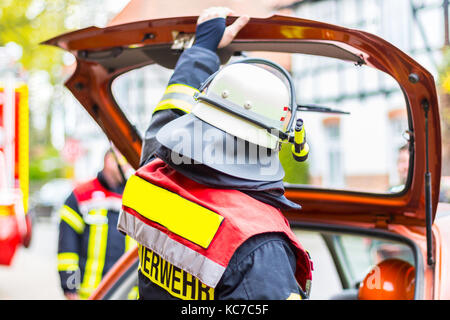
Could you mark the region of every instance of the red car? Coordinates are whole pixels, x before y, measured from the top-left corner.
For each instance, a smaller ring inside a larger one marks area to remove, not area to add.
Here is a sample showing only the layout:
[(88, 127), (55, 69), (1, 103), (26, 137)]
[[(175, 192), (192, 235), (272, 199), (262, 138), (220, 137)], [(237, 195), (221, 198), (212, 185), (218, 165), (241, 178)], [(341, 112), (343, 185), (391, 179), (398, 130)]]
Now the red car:
[[(331, 133), (322, 146), (329, 146), (329, 178), (312, 179), (315, 171), (320, 172), (322, 160), (314, 156), (314, 150), (321, 150), (322, 145), (313, 139), (321, 134), (311, 120), (309, 135), (312, 147), (308, 183), (291, 183), (286, 185), (286, 196), (304, 207), (298, 212), (285, 212), (291, 226), (311, 253), (315, 265), (311, 298), (324, 299), (404, 299), (400, 279), (408, 278), (411, 299), (450, 299), (450, 208), (438, 203), (441, 171), (441, 131), (435, 83), (431, 74), (405, 53), (379, 37), (368, 33), (319, 22), (284, 16), (273, 16), (266, 19), (253, 18), (228, 47), (218, 52), (223, 64), (233, 57), (247, 54), (262, 55), (261, 51), (289, 53), (283, 56), (291, 71), (299, 66), (290, 57), (301, 53), (303, 62), (318, 57), (337, 62), (343, 71), (349, 66), (356, 72), (378, 72), (375, 78), (366, 77), (368, 86), (384, 76), (391, 80), (384, 82), (397, 86), (404, 110), (409, 151), (407, 178), (399, 189), (381, 192), (396, 175), (384, 179), (382, 186), (369, 190), (363, 188), (371, 183), (375, 186), (375, 178), (366, 178), (359, 185), (348, 176), (343, 183), (337, 174), (344, 166), (337, 167), (343, 152), (332, 143), (338, 134), (332, 131), (335, 127), (327, 127)], [(131, 95), (131, 88), (113, 88), (122, 75), (129, 74), (150, 65), (160, 65), (167, 69), (144, 69), (155, 80), (173, 68), (182, 50), (189, 46), (195, 30), (197, 16), (142, 21), (101, 28), (93, 27), (61, 35), (44, 43), (70, 51), (76, 58), (78, 65), (66, 85), (116, 146), (134, 167), (138, 168), (143, 134), (135, 125), (141, 120), (148, 125), (151, 113), (143, 114), (127, 105), (131, 100), (117, 99), (117, 91), (123, 90)], [(353, 117), (367, 116), (370, 120), (350, 137), (367, 134), (366, 144), (349, 149), (355, 157), (365, 153), (370, 154), (381, 132), (370, 128), (379, 113), (371, 107), (348, 105), (352, 115), (343, 115), (342, 110), (306, 105), (302, 106), (306, 120), (310, 111), (333, 113), (338, 116), (322, 118), (320, 124), (327, 125), (341, 121), (348, 130), (361, 123), (345, 126)], [(121, 259), (107, 275), (91, 299), (126, 299), (131, 288), (136, 285), (137, 253), (132, 251)], [(384, 269), (385, 261), (401, 261), (411, 267), (405, 273)], [(378, 289), (363, 297), (362, 291), (371, 275)], [(367, 100), (369, 96), (360, 94), (352, 100), (354, 105)], [(365, 164), (359, 161), (347, 166), (352, 170)], [(307, 95), (307, 88), (314, 90), (315, 84), (299, 89)], [(392, 93), (387, 86), (383, 97), (390, 97)], [(362, 85), (362, 78), (356, 78), (355, 86)], [(341, 98), (328, 101), (335, 104), (347, 98)], [(331, 85), (319, 92), (335, 90)], [(297, 172), (295, 168), (287, 172), (291, 176)], [(317, 67), (332, 69), (325, 63)], [(226, 23), (231, 23), (236, 18), (230, 17)], [(306, 70), (303, 75), (299, 81), (307, 77)]]

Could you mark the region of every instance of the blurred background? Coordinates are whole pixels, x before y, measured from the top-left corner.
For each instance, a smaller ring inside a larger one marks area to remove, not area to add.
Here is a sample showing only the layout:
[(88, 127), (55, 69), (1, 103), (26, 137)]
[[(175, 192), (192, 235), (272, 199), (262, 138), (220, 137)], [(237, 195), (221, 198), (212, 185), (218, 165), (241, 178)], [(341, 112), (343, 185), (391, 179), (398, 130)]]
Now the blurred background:
[[(252, 1), (244, 0), (214, 1), (108, 0), (1, 0), (0, 5), (0, 94), (0, 102), (4, 107), (0, 137), (1, 150), (5, 155), (5, 167), (17, 167), (7, 180), (22, 190), (25, 212), (33, 216), (33, 238), (29, 248), (20, 248), (9, 266), (0, 266), (0, 299), (62, 299), (56, 267), (56, 258), (58, 210), (75, 185), (92, 177), (101, 169), (104, 153), (109, 146), (108, 140), (85, 110), (64, 86), (64, 82), (72, 73), (76, 64), (72, 55), (54, 47), (39, 45), (42, 41), (70, 31), (93, 26), (102, 27), (145, 19), (186, 15), (198, 15), (202, 9), (213, 5), (230, 6), (236, 13), (259, 17), (281, 14), (325, 22), (376, 34), (408, 54), (432, 73), (435, 78), (440, 102), (443, 142), (442, 201), (450, 201), (450, 75), (449, 0), (305, 0), (301, 1), (277, 0)], [(290, 70), (296, 82), (299, 100), (324, 105), (351, 112), (351, 116), (332, 116), (324, 114), (305, 114), (304, 118), (312, 146), (311, 159), (305, 164), (292, 163), (290, 152), (280, 152), (286, 171), (286, 182), (341, 189), (374, 192), (398, 192), (403, 184), (399, 164), (399, 149), (407, 143), (407, 113), (403, 95), (397, 84), (385, 75), (370, 69), (354, 72), (354, 67), (331, 59), (292, 54), (270, 56)], [(131, 71), (118, 77), (112, 84), (114, 98), (142, 134), (145, 130), (152, 110), (162, 95), (171, 71), (157, 66), (150, 66)], [(17, 139), (28, 142), (28, 150), (14, 151), (7, 146), (15, 128), (8, 128), (7, 120), (15, 111), (20, 117), (22, 134), (17, 130)], [(8, 154), (17, 154), (13, 164), (8, 162)], [(372, 150), (377, 150), (377, 156), (373, 157)], [(15, 100), (16, 108), (9, 102)]]

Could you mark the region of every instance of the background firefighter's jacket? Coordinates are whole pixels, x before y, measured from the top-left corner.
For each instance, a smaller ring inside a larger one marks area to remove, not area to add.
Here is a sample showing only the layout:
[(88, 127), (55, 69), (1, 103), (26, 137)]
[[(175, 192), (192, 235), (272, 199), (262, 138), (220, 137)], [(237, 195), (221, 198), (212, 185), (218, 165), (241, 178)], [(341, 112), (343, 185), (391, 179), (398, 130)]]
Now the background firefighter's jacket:
[(124, 185), (114, 190), (108, 186), (101, 171), (96, 178), (77, 187), (70, 195), (60, 211), (60, 216), (58, 250), (58, 268), (63, 292), (78, 292), (81, 298), (87, 298), (99, 284), (102, 278), (125, 251), (129, 249), (132, 244), (132, 240), (121, 233), (117, 230), (117, 224), (119, 212), (121, 205), (121, 197)]

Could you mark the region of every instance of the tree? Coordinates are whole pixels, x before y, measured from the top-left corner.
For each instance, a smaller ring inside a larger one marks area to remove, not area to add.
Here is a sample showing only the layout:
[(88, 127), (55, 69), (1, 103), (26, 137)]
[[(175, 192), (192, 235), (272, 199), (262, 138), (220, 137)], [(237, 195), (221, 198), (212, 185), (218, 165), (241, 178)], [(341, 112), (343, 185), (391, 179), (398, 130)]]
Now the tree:
[[(63, 76), (63, 51), (54, 47), (41, 45), (39, 44), (48, 39), (68, 31), (66, 20), (70, 15), (74, 8), (79, 4), (79, 0), (1, 0), (0, 5), (0, 46), (13, 44), (17, 47), (22, 49), (22, 53), (15, 67), (15, 71), (25, 80), (35, 72), (46, 72), (48, 76), (48, 82), (53, 87), (52, 94), (46, 105), (39, 109), (43, 111), (45, 120), (44, 130), (40, 130), (30, 125), (30, 154), (31, 162), (36, 159), (36, 164), (40, 163), (39, 159), (54, 156), (55, 151), (50, 144), (52, 112), (53, 105), (62, 88)], [(39, 168), (31, 166), (31, 178), (45, 177), (42, 175), (34, 174), (33, 167), (36, 172), (41, 172)], [(33, 106), (33, 92), (30, 90), (30, 110)], [(30, 124), (33, 123), (33, 113), (30, 113)], [(48, 152), (48, 154), (42, 154), (42, 150)], [(61, 168), (54, 168), (60, 171)]]
[(0, 47), (10, 42), (14, 42), (22, 46), (23, 52), (19, 62), (26, 71), (40, 70), (44, 70), (49, 73), (52, 84), (60, 83), (62, 60), (62, 51), (53, 47), (40, 45), (41, 42), (67, 31), (65, 24), (66, 19), (71, 10), (69, 9), (79, 3), (78, 0), (23, 0), (19, 1), (7, 0), (0, 1)]

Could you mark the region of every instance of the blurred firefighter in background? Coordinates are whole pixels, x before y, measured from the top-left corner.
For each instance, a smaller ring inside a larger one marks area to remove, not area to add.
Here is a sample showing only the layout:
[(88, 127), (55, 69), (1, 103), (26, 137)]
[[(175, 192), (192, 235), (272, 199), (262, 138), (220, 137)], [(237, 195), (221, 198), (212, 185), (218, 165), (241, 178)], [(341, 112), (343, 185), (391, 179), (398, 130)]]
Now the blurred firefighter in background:
[(60, 211), (60, 216), (58, 250), (58, 270), (60, 277), (62, 290), (67, 299), (87, 299), (97, 287), (103, 277), (120, 257), (133, 246), (134, 242), (131, 238), (125, 236), (116, 229), (121, 203), (121, 199), (126, 180), (126, 174), (132, 169), (123, 156), (114, 148), (109, 148), (105, 154), (103, 168), (95, 178), (76, 187), (67, 199)]

